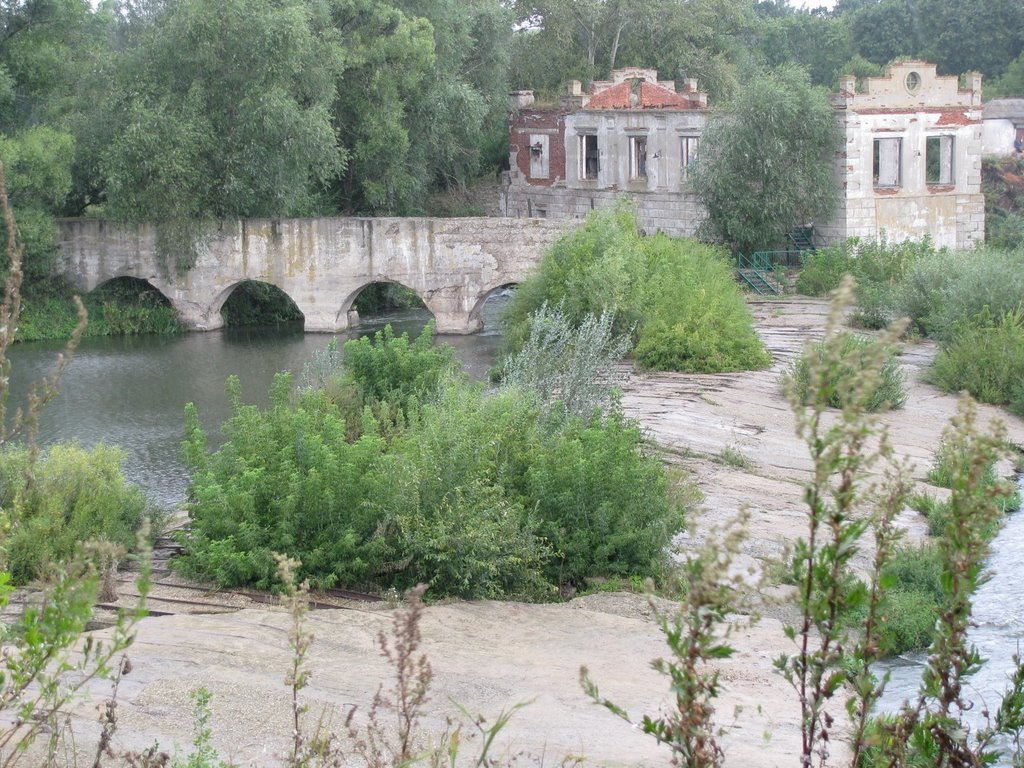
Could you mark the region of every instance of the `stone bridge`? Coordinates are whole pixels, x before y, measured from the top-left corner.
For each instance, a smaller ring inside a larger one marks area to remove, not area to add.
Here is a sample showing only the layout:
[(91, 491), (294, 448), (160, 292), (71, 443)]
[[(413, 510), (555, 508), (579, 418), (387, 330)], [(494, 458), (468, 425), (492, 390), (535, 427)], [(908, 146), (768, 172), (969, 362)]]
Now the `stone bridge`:
[(96, 219), (67, 219), (59, 221), (59, 273), (76, 289), (86, 293), (117, 277), (141, 278), (167, 297), (185, 325), (198, 331), (222, 327), (221, 308), (234, 289), (245, 280), (271, 283), (290, 297), (304, 315), (306, 331), (333, 332), (347, 329), (352, 302), (369, 283), (394, 282), (414, 290), (435, 318), (438, 333), (471, 333), (481, 329), (480, 310), (489, 294), (500, 287), (521, 282), (533, 270), (548, 245), (580, 222), (505, 218), (318, 218), (314, 219), (255, 219), (212, 223), (197, 244), (198, 259), (192, 268), (180, 276), (165, 266), (156, 249), (156, 228), (150, 224), (124, 225)]

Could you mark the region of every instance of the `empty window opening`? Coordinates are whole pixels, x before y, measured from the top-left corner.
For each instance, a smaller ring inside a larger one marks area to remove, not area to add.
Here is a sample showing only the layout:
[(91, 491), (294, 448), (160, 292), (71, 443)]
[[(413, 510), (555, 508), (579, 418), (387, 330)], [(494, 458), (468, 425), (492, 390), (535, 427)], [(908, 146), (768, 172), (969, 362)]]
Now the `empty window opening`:
[(580, 143), (579, 151), (580, 163), (580, 178), (587, 180), (597, 179), (600, 166), (598, 143), (598, 138), (596, 134), (586, 134), (579, 137)]
[(699, 141), (699, 137), (695, 136), (685, 136), (681, 138), (681, 166), (682, 178), (686, 179), (690, 171), (695, 165), (697, 158), (697, 154)]
[(647, 138), (643, 136), (630, 137), (630, 179), (643, 179), (647, 177)]
[(549, 137), (545, 134), (532, 134), (529, 136), (530, 172), (530, 177), (540, 179), (544, 179), (548, 178), (549, 172)]
[(874, 139), (873, 158), (873, 184), (877, 187), (901, 187), (901, 172), (902, 138), (897, 138)]
[(935, 136), (926, 138), (926, 183), (930, 185), (950, 185), (954, 184), (953, 153), (953, 136)]

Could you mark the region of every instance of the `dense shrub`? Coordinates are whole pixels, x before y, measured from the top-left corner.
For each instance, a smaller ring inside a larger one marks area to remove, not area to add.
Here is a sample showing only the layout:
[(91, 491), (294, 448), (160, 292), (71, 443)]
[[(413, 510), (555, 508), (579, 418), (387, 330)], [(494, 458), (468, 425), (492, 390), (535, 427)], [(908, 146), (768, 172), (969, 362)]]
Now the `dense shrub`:
[(691, 241), (676, 240), (660, 235), (647, 240), (648, 266), (647, 288), (644, 298), (647, 315), (639, 330), (634, 356), (641, 366), (654, 370), (671, 370), (707, 373), (765, 368), (771, 363), (771, 359), (753, 328), (752, 318), (734, 279), (732, 268), (721, 252)]
[(325, 389), (293, 393), (288, 375), (280, 375), (274, 386), (269, 410), (241, 404), (234, 381), (230, 386), (233, 415), (224, 427), (228, 442), (210, 457), (194, 411), (190, 409), (186, 455), (194, 470), (191, 489), (193, 526), (181, 566), (189, 573), (215, 579), (222, 584), (272, 584), (274, 571), (271, 551), (302, 559), (303, 575), (316, 585), (382, 588), (428, 583), (433, 595), (545, 597), (561, 584), (580, 585), (589, 577), (656, 573), (664, 561), (666, 546), (683, 525), (683, 509), (671, 498), (660, 462), (643, 451), (640, 431), (615, 409), (605, 418), (548, 418), (535, 394), (511, 387), (491, 394), (459, 377), (443, 378), (432, 397), (408, 400), (403, 417), (385, 441), (369, 408), (363, 415), (360, 434), (353, 439), (344, 415)]
[[(830, 365), (819, 386), (824, 388), (827, 394), (827, 402), (830, 407), (843, 408), (845, 398), (849, 396), (853, 379), (862, 369), (865, 355), (871, 352), (878, 343), (873, 340), (844, 332), (839, 350), (840, 363)], [(906, 379), (899, 362), (897, 349), (889, 349), (880, 370), (877, 382), (863, 406), (866, 411), (875, 411), (902, 408), (907, 398)], [(784, 385), (793, 387), (800, 402), (808, 404), (812, 386), (811, 369), (821, 370), (828, 360), (825, 342), (818, 342), (809, 346), (802, 355), (793, 362), (784, 380)]]
[(809, 296), (825, 296), (837, 288), (846, 274), (854, 274), (852, 247), (849, 242), (847, 244), (820, 249), (805, 254), (803, 265), (796, 278), (795, 288), (798, 293)]
[(765, 367), (771, 361), (756, 333), (727, 259), (721, 251), (696, 241), (670, 238), (662, 234), (641, 238), (632, 213), (623, 210), (591, 213), (585, 226), (561, 238), (546, 254), (536, 274), (521, 286), (505, 312), (506, 351), (519, 351), (529, 334), (529, 317), (546, 302), (553, 305), (563, 302), (565, 314), (574, 325), (579, 325), (587, 315), (613, 314), (615, 333), (633, 332), (636, 340), (635, 357), (639, 364), (651, 369), (711, 372)]
[(563, 430), (547, 437), (527, 468), (521, 499), (524, 505), (535, 504), (542, 534), (556, 553), (545, 572), (552, 582), (580, 586), (588, 578), (602, 576), (629, 576), (633, 574), (660, 574), (671, 538), (684, 527), (683, 513), (668, 497), (667, 480), (659, 460), (642, 452), (640, 428), (624, 419), (620, 413), (614, 413), (604, 422), (574, 420)]
[(854, 277), (858, 287), (858, 321), (866, 327), (877, 328), (884, 327), (897, 317), (889, 317), (887, 310), (892, 301), (892, 292), (913, 264), (930, 257), (935, 253), (928, 239), (918, 242), (889, 243), (885, 240), (875, 241), (863, 241), (853, 238), (838, 246), (823, 249), (807, 254), (803, 267), (796, 280), (796, 290), (804, 295), (823, 296), (838, 287), (844, 275), (849, 274)]
[(1010, 252), (987, 248), (970, 251), (939, 251), (929, 258), (919, 260), (907, 272), (887, 311), (890, 316), (907, 316), (918, 331), (924, 335), (947, 342), (968, 322), (986, 312), (997, 318), (1018, 308), (1024, 296), (1024, 251)]
[(930, 371), (930, 379), (944, 390), (954, 392), (965, 390), (982, 402), (1008, 406), (1019, 415), (1024, 416), (1024, 311), (1018, 309), (1006, 313), (996, 322), (986, 312), (972, 324), (962, 324), (960, 329), (938, 353)]
[(25, 448), (4, 447), (0, 453), (0, 508), (14, 513), (10, 529), (5, 532), (4, 541), (7, 568), (14, 583), (22, 584), (41, 575), (41, 571), (70, 559), (82, 543), (91, 539), (102, 539), (127, 548), (135, 543), (136, 533), (147, 513), (147, 503), (139, 490), (125, 481), (120, 468), (125, 455), (120, 449), (100, 445), (88, 450), (72, 444), (55, 445), (43, 452), (32, 470), (33, 482), (26, 485), (25, 472), (30, 452)]
[(390, 325), (375, 333), (372, 339), (363, 337), (346, 342), (342, 354), (342, 366), (345, 381), (354, 385), (365, 402), (388, 401), (404, 404), (411, 398), (422, 398), (431, 394), (437, 389), (439, 381), (456, 367), (453, 348), (448, 345), (433, 345), (434, 323), (430, 321), (413, 343), (406, 332), (396, 338)]

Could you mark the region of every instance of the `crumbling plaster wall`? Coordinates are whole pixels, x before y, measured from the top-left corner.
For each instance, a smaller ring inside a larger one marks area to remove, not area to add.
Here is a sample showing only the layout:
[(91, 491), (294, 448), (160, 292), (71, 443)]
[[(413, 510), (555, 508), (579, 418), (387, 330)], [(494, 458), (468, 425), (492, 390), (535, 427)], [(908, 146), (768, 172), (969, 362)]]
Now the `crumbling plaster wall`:
[[(502, 204), (503, 215), (511, 217), (535, 217), (557, 219), (583, 219), (592, 209), (611, 209), (622, 199), (622, 193), (616, 190), (569, 189), (563, 186), (546, 188), (510, 185), (505, 187)], [(693, 236), (706, 214), (693, 193), (667, 192), (629, 194), (629, 199), (636, 207), (639, 226), (647, 233), (661, 231), (674, 236)]]
[[(938, 247), (968, 248), (984, 240), (984, 201), (981, 191), (981, 129), (980, 76), (968, 75), (968, 88), (959, 89), (958, 78), (937, 76), (933, 65), (912, 61), (890, 66), (885, 77), (867, 79), (864, 92), (858, 92), (852, 78), (844, 79), (834, 100), (844, 140), (844, 149), (837, 155), (836, 173), (840, 186), (840, 204), (830, 223), (816, 227), (823, 244), (834, 244), (850, 237), (873, 239), (885, 237), (891, 241), (918, 240), (929, 235)], [(928, 184), (926, 178), (927, 140), (931, 137), (952, 137), (952, 176), (948, 184)], [(900, 142), (899, 184), (875, 184), (876, 141), (897, 138)]]

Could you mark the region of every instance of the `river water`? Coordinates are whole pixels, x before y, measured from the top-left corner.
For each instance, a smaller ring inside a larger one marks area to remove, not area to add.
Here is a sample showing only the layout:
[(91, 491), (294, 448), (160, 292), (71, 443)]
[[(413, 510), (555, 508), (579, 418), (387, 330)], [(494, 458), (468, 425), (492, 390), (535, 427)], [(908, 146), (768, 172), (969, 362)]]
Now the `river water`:
[[(41, 412), (39, 441), (43, 444), (72, 439), (88, 447), (101, 443), (120, 445), (126, 452), (124, 475), (163, 508), (180, 505), (186, 497), (188, 477), (179, 455), (184, 433), (184, 405), (194, 401), (212, 446), (219, 442), (219, 427), (229, 415), (224, 383), (229, 375), (239, 375), (244, 401), (265, 405), (270, 384), (277, 371), (292, 371), (297, 379), (314, 351), (324, 348), (333, 337), (328, 334), (304, 334), (299, 327), (226, 328), (218, 331), (177, 335), (83, 339), (60, 385), (60, 395)], [(495, 327), (503, 296), (489, 299), (483, 311), (484, 332), (468, 336), (439, 336), (437, 341), (452, 344), (468, 375), (482, 380), (495, 360), (500, 339)], [(30, 383), (49, 372), (63, 344), (59, 342), (18, 343), (11, 352), (12, 368), (9, 414), (23, 402)], [(358, 329), (339, 335), (339, 341), (374, 332), (390, 322), (397, 334), (407, 331), (415, 338), (431, 317), (425, 309), (413, 309), (364, 320)]]
[[(988, 660), (982, 669), (970, 678), (965, 688), (965, 698), (973, 703), (973, 709), (965, 716), (973, 731), (987, 725), (982, 714), (985, 709), (994, 715), (1008, 684), (1008, 677), (1013, 671), (1012, 656), (1020, 651), (1021, 640), (1024, 635), (1024, 610), (1018, 589), (1024, 569), (1024, 511), (1009, 515), (993, 544), (987, 567), (990, 578), (979, 588), (974, 601), (973, 619), (976, 625), (970, 631), (970, 640), (977, 648), (982, 658)], [(879, 672), (889, 671), (891, 678), (885, 694), (878, 707), (885, 711), (896, 711), (906, 700), (915, 701), (925, 658), (923, 654), (905, 656), (879, 665)], [(1010, 766), (1013, 760), (1005, 758), (997, 765)], [(1024, 494), (1024, 475), (1017, 480)], [(1005, 750), (1012, 746), (1008, 743), (1001, 743)]]

